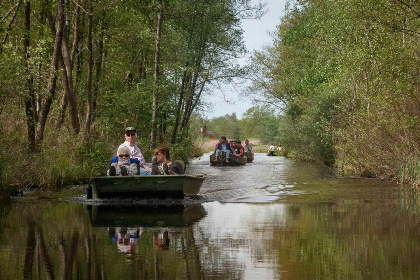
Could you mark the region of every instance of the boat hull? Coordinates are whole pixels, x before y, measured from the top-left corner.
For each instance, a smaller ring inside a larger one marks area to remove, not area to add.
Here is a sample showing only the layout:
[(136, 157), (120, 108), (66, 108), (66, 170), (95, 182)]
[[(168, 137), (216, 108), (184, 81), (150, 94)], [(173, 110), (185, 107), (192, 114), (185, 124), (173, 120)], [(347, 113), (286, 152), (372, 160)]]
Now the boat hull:
[(224, 161), (224, 158), (217, 160), (219, 161), (214, 161), (216, 157), (215, 154), (211, 154), (210, 157), (210, 164), (213, 166), (234, 166), (245, 165), (247, 162), (247, 158), (245, 157), (239, 157), (235, 155), (231, 154), (229, 156), (229, 161), (227, 162)]
[(181, 205), (142, 205), (122, 206), (124, 207), (113, 205), (96, 205), (88, 209), (92, 225), (96, 227), (128, 227), (132, 226), (153, 227), (180, 227), (189, 226), (196, 222), (206, 215), (205, 208), (200, 204), (188, 206)]
[(254, 158), (254, 153), (250, 152), (245, 152), (245, 156), (247, 157), (247, 163), (249, 163), (253, 162)]
[(147, 197), (170, 197), (181, 198), (185, 196), (193, 196), (197, 195), (206, 176), (173, 175), (173, 176), (152, 175), (150, 176), (106, 176), (93, 178), (92, 182), (94, 198), (136, 197), (138, 198)]

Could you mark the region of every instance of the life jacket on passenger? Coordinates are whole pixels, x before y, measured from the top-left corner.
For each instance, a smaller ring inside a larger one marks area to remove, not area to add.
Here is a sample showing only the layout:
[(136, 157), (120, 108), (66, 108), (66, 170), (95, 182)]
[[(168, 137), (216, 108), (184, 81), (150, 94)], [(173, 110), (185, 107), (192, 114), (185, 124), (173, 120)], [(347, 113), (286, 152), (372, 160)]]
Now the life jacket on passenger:
[[(131, 158), (129, 159), (131, 164), (132, 163), (140, 164), (139, 160), (136, 158)], [(115, 156), (111, 158), (111, 163), (117, 163), (118, 161), (118, 156)]]
[[(140, 161), (136, 158), (130, 158), (129, 161), (130, 159), (130, 164), (136, 163), (135, 164), (137, 165), (138, 173), (139, 175), (140, 173)], [(118, 161), (118, 156), (113, 156), (115, 157), (112, 157), (110, 162), (108, 166), (108, 170), (109, 169), (112, 163), (118, 163), (119, 159)]]

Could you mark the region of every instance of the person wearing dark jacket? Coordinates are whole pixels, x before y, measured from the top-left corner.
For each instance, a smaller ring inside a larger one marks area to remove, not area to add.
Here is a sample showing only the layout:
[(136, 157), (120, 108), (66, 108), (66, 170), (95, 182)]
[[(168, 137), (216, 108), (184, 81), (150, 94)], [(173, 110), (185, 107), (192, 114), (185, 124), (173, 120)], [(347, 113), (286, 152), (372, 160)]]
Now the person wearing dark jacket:
[(241, 141), (237, 140), (239, 141), (236, 141), (235, 152), (236, 155), (240, 157), (243, 157), (245, 152), (244, 148), (241, 144)]
[(172, 162), (168, 159), (170, 159), (170, 152), (168, 147), (166, 146), (160, 146), (155, 149), (155, 161), (153, 165), (152, 166), (152, 175), (171, 175), (184, 174), (184, 170), (182, 166), (179, 162)]

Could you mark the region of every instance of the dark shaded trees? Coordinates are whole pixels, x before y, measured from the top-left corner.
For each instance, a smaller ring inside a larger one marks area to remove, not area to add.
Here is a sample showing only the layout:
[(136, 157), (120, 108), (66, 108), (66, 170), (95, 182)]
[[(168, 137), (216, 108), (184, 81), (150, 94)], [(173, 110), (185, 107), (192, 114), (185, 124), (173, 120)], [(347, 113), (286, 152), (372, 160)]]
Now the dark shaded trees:
[[(119, 140), (119, 134), (125, 126), (136, 126), (139, 130), (139, 141), (142, 147), (154, 147), (159, 144), (190, 145), (190, 134), (188, 129), (192, 115), (201, 109), (203, 96), (211, 91), (212, 86), (219, 81), (227, 81), (244, 73), (236, 64), (235, 59), (244, 53), (240, 20), (244, 17), (257, 17), (261, 15), (261, 6), (252, 6), (250, 0), (223, 0), (216, 3), (202, 0), (130, 0), (126, 1), (108, 0), (76, 0), (32, 1), (4, 0), (0, 6), (0, 34), (2, 39), (0, 57), (0, 119), (4, 133), (0, 138), (0, 145), (8, 146), (30, 147), (17, 151), (38, 151), (27, 158), (38, 158), (40, 170), (44, 161), (44, 173), (53, 172), (47, 155), (59, 150), (67, 154), (59, 163), (68, 167), (59, 169), (63, 177), (75, 175), (72, 168), (76, 163), (110, 156), (110, 151)], [(94, 169), (82, 164), (80, 169), (88, 173)], [(26, 138), (14, 141), (16, 135), (24, 134)]]

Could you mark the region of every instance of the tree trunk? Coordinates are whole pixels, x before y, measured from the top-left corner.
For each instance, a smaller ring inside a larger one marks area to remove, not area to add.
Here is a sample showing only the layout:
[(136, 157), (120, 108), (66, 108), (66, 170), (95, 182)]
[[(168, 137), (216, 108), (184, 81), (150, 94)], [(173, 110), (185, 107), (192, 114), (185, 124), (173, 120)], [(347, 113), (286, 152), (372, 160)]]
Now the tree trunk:
[(28, 221), (28, 231), (25, 250), (24, 269), (23, 275), (23, 279), (32, 279), (32, 275), (33, 267), (35, 252), (36, 243), (35, 236), (35, 229), (34, 224), (32, 221)]
[(151, 144), (152, 149), (156, 147), (156, 139), (157, 123), (156, 119), (157, 113), (157, 106), (158, 84), (159, 74), (160, 52), (160, 48), (161, 32), (163, 17), (163, 10), (162, 1), (159, 1), (159, 5), (160, 7), (158, 15), (157, 25), (156, 46), (155, 54), (154, 69), (154, 89), (153, 93), (152, 116), (152, 121)]
[(64, 279), (70, 279), (74, 278), (72, 276), (74, 260), (76, 259), (78, 246), (79, 235), (78, 230), (74, 229), (71, 240), (70, 247), (68, 251), (68, 255), (66, 258), (66, 268), (64, 272)]
[(86, 93), (87, 97), (87, 106), (86, 119), (85, 130), (87, 135), (89, 135), (90, 131), (92, 116), (92, 77), (93, 61), (92, 38), (92, 9), (92, 0), (89, 0), (88, 3), (88, 64), (87, 85), (87, 89)]
[(200, 90), (196, 96), (194, 101), (188, 112), (187, 117), (185, 121), (185, 126), (187, 126), (189, 122), (191, 116), (199, 101), (201, 96), (204, 89), (204, 87), (208, 79), (208, 75), (207, 75), (201, 85), (201, 86)]
[(29, 64), (30, 55), (29, 52), (30, 41), (31, 21), (30, 17), (31, 9), (31, 2), (27, 1), (25, 5), (25, 27), (24, 48), (26, 68), (27, 72), (27, 76), (26, 80), (28, 93), (25, 99), (25, 111), (27, 124), (28, 138), (28, 147), (30, 151), (35, 151), (35, 129), (36, 125), (35, 112), (35, 99), (33, 81), (33, 77), (30, 73)]
[(61, 279), (66, 279), (65, 277), (67, 268), (66, 266), (67, 262), (66, 255), (66, 250), (64, 237), (61, 233), (58, 237), (58, 241), (61, 265)]
[[(66, 109), (67, 109), (68, 101), (67, 97), (66, 92), (64, 89), (62, 92), (61, 99), (59, 116), (58, 118), (56, 128), (57, 126), (57, 130), (60, 130), (64, 122)], [(64, 80), (63, 82), (63, 89), (64, 87)]]
[(145, 58), (141, 58), (140, 60), (140, 64), (138, 68), (138, 81), (142, 81), (146, 79), (146, 60)]
[(92, 122), (94, 122), (96, 117), (97, 99), (98, 94), (99, 90), (99, 86), (101, 75), (103, 58), (104, 46), (104, 34), (105, 10), (102, 15), (102, 20), (100, 33), (100, 37), (98, 45), (98, 55), (96, 63), (96, 68), (95, 81), (93, 84), (93, 90), (92, 111), (93, 109), (92, 118)]
[(90, 235), (89, 226), (86, 226), (85, 230), (85, 234), (86, 256), (86, 279), (88, 280), (92, 279), (92, 244)]
[(78, 50), (78, 46), (80, 37), (79, 24), (80, 26), (80, 0), (77, 0), (75, 6), (74, 24), (73, 37), (73, 41), (71, 53), (71, 61), (73, 66), (74, 64), (75, 57), (76, 55), (76, 51)]
[(65, 81), (65, 85), (66, 95), (69, 107), (69, 111), (74, 134), (78, 134), (80, 131), (80, 122), (78, 116), (77, 104), (73, 89), (74, 89), (73, 84), (73, 80), (72, 71), (73, 67), (68, 46), (68, 40), (66, 35), (64, 34), (63, 38), (62, 47), (62, 53), (63, 75), (63, 80)]
[(178, 130), (182, 131), (183, 127), (184, 127), (185, 121), (187, 117), (188, 108), (191, 106), (194, 92), (192, 88), (194, 87), (192, 86), (193, 80), (193, 74), (189, 72), (185, 87), (185, 91), (186, 95), (184, 104), (183, 105), (182, 121), (181, 122), (180, 129)]
[(172, 138), (171, 143), (174, 144), (175, 144), (177, 140), (178, 126), (179, 128), (180, 119), (181, 109), (183, 102), (184, 96), (185, 84), (187, 77), (187, 71), (185, 71), (183, 77), (181, 85), (180, 93), (180, 97), (179, 97), (177, 109), (175, 122), (173, 130)]
[(36, 132), (36, 144), (39, 145), (42, 141), (44, 136), (44, 132), (46, 123), (56, 88), (57, 76), (56, 72), (58, 68), (63, 34), (63, 4), (61, 0), (57, 0), (58, 4), (57, 19), (57, 26), (52, 57), (50, 73), (50, 79), (48, 83), (48, 88), (47, 93), (43, 101), (42, 108), (40, 114)]
[[(65, 26), (63, 26), (62, 52), (60, 56), (60, 62), (63, 69), (62, 74), (62, 85), (63, 93), (61, 99), (60, 110), (58, 119), (57, 124), (57, 129), (60, 129), (63, 123), (64, 123), (65, 113), (68, 104), (72, 126), (74, 133), (77, 134), (80, 132), (80, 123), (78, 115), (77, 107), (77, 103), (75, 97), (74, 91), (72, 70), (73, 68), (73, 62), (71, 58), (68, 46), (68, 36), (65, 31)], [(54, 34), (57, 32), (55, 26), (52, 14), (48, 11), (46, 11), (47, 16), (49, 20), (51, 32)], [(63, 9), (63, 13), (65, 12)]]
[(51, 280), (55, 279), (54, 278), (54, 270), (51, 261), (49, 257), (48, 251), (46, 246), (41, 228), (37, 228), (35, 235), (36, 237), (37, 244), (39, 244), (40, 252), (40, 257), (44, 264), (44, 270), (46, 275), (46, 279)]

